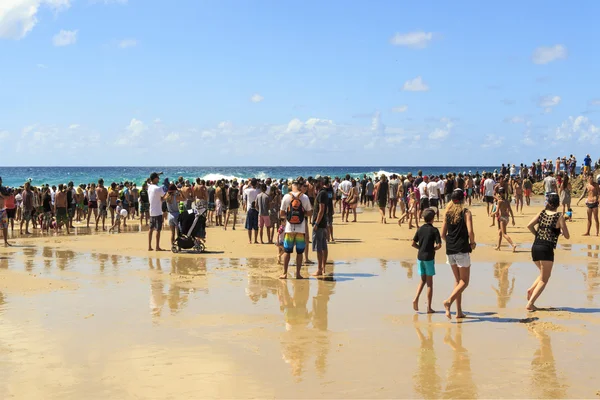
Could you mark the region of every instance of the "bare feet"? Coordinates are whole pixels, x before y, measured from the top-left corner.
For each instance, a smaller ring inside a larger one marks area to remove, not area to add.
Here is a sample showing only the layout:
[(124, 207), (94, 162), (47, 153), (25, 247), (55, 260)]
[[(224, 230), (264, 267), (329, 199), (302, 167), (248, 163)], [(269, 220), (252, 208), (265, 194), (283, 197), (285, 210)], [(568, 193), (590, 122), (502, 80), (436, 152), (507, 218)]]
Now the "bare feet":
[(526, 309), (531, 312), (539, 311), (538, 310), (538, 308), (534, 305), (527, 305)]
[(461, 312), (460, 315), (458, 312), (456, 316), (457, 320), (459, 318), (463, 319), (461, 318), (466, 318), (466, 315), (465, 314)]
[(590, 234), (588, 233), (586, 233), (581, 236), (590, 236)]
[(517, 247), (517, 245), (512, 245), (513, 249), (513, 253), (516, 253)]
[(149, 247), (148, 250), (149, 251), (153, 251), (153, 248)]
[(415, 300), (413, 302), (413, 308), (415, 311), (419, 311), (418, 308), (418, 302), (419, 301)]
[(165, 251), (165, 250), (159, 247), (158, 248), (157, 246), (156, 251)]
[(443, 303), (445, 310), (445, 314), (448, 319), (451, 319), (451, 314), (450, 309), (451, 303), (447, 301), (444, 301)]
[(428, 308), (427, 313), (430, 314), (434, 314), (436, 311), (431, 308)]
[(287, 279), (287, 274), (284, 274), (280, 276), (279, 279)]
[(500, 251), (500, 246), (498, 246), (496, 247), (495, 248), (496, 251)]
[(312, 272), (311, 276), (320, 277), (318, 276), (323, 276), (323, 272), (321, 271), (317, 271), (313, 273)]
[(298, 280), (305, 279), (302, 275), (298, 274), (296, 274), (296, 279)]

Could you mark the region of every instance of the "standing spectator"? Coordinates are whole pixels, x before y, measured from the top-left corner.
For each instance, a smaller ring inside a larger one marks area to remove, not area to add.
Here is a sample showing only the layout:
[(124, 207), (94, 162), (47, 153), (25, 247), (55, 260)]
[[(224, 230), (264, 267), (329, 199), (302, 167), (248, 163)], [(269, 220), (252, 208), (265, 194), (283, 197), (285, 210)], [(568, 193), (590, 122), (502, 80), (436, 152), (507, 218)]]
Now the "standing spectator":
[(261, 244), (264, 244), (263, 235), (264, 229), (266, 226), (267, 234), (267, 239), (270, 245), (272, 244), (271, 223), (270, 217), (269, 215), (271, 198), (266, 193), (267, 189), (267, 185), (264, 183), (260, 185), (260, 192), (257, 196), (256, 200), (257, 206), (259, 213), (259, 230), (260, 240)]
[(33, 197), (34, 195), (30, 187), (31, 187), (30, 182), (26, 182), (24, 186), (24, 190), (22, 194), (23, 202), (23, 218), (20, 225), (20, 234), (23, 234), (23, 223), (25, 223), (25, 234), (31, 234), (28, 229), (29, 227), (29, 223), (33, 216), (34, 205), (33, 202)]
[(237, 221), (237, 217), (239, 208), (239, 193), (238, 182), (234, 179), (231, 187), (227, 190), (227, 194), (229, 206), (227, 212), (224, 226), (224, 230), (226, 230), (229, 223), (229, 219), (232, 214), (233, 216), (233, 224), (232, 229), (235, 230), (235, 226)]
[(373, 178), (368, 178), (368, 182), (366, 184), (366, 198), (365, 202), (368, 207), (370, 201), (372, 207), (374, 207), (374, 185), (372, 179)]
[[(350, 175), (347, 174), (344, 181), (340, 182), (339, 188), (341, 192), (342, 206), (342, 221), (344, 221), (344, 217), (347, 221), (350, 209), (348, 202), (348, 198), (350, 191), (352, 187), (352, 184), (350, 180)], [(387, 198), (386, 201), (387, 204)]]
[(156, 231), (156, 251), (164, 251), (160, 247), (160, 238), (163, 225), (163, 220), (162, 203), (165, 196), (165, 191), (162, 187), (157, 185), (159, 181), (159, 177), (158, 173), (151, 173), (150, 180), (151, 183), (148, 188), (150, 216), (150, 227), (148, 237), (148, 244), (149, 242), (148, 250), (152, 252), (152, 240), (153, 232)]
[(312, 207), (307, 196), (301, 193), (298, 180), (292, 183), (292, 189), (291, 193), (286, 194), (282, 200), (280, 212), (281, 217), (286, 219), (286, 224), (284, 242), (284, 270), (279, 279), (287, 279), (290, 257), (295, 248), (297, 253), (296, 260), (296, 279), (304, 279), (301, 275), (302, 261), (306, 243), (305, 233), (306, 221), (305, 216), (310, 217), (312, 214)]
[(396, 209), (398, 202), (397, 198), (399, 185), (400, 183), (397, 176), (393, 174), (389, 183), (389, 219), (396, 219)]
[(107, 215), (108, 201), (108, 190), (104, 186), (104, 180), (99, 178), (98, 182), (98, 186), (96, 190), (99, 211), (96, 220), (96, 232), (98, 229), (98, 225), (101, 218), (102, 220), (102, 227), (103, 231), (106, 230), (105, 223)]
[[(386, 175), (382, 173), (381, 180), (376, 184), (375, 188), (378, 206), (380, 211), (381, 219), (381, 223), (385, 224), (387, 223), (386, 216), (386, 212), (385, 208), (387, 204), (388, 198), (389, 186)], [(342, 217), (343, 220), (343, 214)]]
[[(325, 179), (317, 179), (315, 189), (318, 190), (315, 205), (315, 213), (313, 213), (313, 230), (312, 239), (313, 251), (317, 253), (318, 266), (316, 271), (312, 276), (321, 276), (325, 275), (325, 268), (328, 255), (327, 240), (328, 234), (327, 225), (327, 217), (330, 200), (328, 194), (327, 187), (329, 183), (326, 177)], [(352, 182), (356, 185), (356, 181)], [(358, 204), (358, 196), (356, 199)]]
[[(5, 200), (4, 206), (6, 209), (6, 216), (11, 227), (11, 233), (14, 232), (14, 223), (16, 215), (16, 208), (15, 191), (11, 188), (4, 197), (4, 202)], [(0, 212), (1, 214), (2, 207), (0, 207)], [(1, 184), (1, 178), (0, 181), (0, 187), (2, 187)]]

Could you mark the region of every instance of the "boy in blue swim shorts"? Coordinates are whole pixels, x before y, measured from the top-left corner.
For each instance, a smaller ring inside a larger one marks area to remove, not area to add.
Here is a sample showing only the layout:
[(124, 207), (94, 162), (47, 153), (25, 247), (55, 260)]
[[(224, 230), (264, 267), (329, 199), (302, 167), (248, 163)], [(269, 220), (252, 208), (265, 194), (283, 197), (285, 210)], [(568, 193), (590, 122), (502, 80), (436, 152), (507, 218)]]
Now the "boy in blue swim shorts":
[(433, 293), (433, 277), (435, 274), (435, 252), (441, 248), (441, 239), (439, 230), (432, 225), (436, 213), (433, 209), (429, 208), (423, 212), (423, 216), (425, 223), (417, 231), (413, 239), (412, 246), (419, 250), (417, 262), (419, 272), (421, 280), (417, 289), (416, 296), (413, 302), (413, 309), (418, 312), (418, 304), (420, 295), (425, 285), (427, 285), (427, 298), (428, 303), (427, 314), (436, 312), (431, 308)]

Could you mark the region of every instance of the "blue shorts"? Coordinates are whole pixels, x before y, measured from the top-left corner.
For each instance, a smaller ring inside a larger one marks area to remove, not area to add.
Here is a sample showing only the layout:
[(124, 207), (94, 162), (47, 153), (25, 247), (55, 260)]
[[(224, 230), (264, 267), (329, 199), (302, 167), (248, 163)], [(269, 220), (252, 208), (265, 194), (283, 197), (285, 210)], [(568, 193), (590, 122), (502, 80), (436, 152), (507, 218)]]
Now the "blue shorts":
[(419, 275), (424, 276), (435, 276), (435, 261), (433, 260), (427, 261), (417, 260), (418, 272), (419, 270)]

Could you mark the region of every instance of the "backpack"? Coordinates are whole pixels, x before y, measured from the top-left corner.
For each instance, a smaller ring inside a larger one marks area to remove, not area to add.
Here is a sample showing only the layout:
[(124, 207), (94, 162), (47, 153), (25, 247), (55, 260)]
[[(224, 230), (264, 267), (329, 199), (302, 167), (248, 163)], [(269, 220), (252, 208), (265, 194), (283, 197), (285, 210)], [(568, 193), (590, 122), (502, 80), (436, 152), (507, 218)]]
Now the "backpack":
[(305, 217), (305, 211), (299, 196), (297, 197), (290, 193), (292, 199), (288, 208), (287, 213), (287, 221), (291, 224), (300, 224), (304, 221)]

